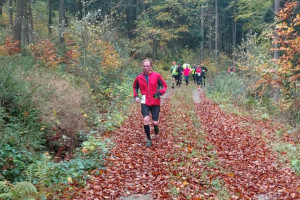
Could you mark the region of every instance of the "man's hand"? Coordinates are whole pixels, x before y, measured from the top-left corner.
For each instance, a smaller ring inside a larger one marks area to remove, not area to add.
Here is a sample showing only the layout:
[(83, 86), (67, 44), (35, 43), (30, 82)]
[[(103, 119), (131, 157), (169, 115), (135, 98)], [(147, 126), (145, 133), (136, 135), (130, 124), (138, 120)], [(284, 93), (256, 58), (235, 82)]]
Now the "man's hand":
[(158, 92), (154, 94), (153, 97), (154, 98), (156, 99), (160, 97), (162, 95), (160, 94), (162, 93)]
[(141, 102), (140, 101), (139, 97), (135, 97), (135, 102), (137, 103)]

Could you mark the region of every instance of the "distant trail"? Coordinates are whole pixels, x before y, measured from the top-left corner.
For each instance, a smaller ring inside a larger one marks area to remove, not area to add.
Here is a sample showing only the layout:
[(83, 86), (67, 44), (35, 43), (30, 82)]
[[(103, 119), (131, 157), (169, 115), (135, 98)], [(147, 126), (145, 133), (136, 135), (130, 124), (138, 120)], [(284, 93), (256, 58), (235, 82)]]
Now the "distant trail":
[(268, 127), (264, 127), (263, 123), (257, 122), (256, 135), (251, 135), (251, 131), (249, 127), (240, 127), (239, 122), (250, 123), (255, 123), (254, 120), (250, 121), (243, 117), (239, 117), (235, 115), (223, 112), (218, 105), (214, 103), (205, 97), (202, 90), (198, 100), (201, 98), (201, 106), (197, 101), (195, 105), (208, 139), (213, 145), (217, 152), (222, 167), (226, 171), (222, 177), (225, 182), (228, 189), (232, 194), (232, 199), (289, 199), (300, 199), (300, 177), (297, 177), (291, 170), (291, 169), (281, 165), (272, 151), (269, 150), (266, 143), (261, 136), (261, 130), (266, 131)]
[(200, 95), (201, 94), (203, 93), (203, 90), (199, 91), (196, 89), (192, 91), (194, 92), (192, 94), (194, 102), (194, 103), (199, 104), (201, 102)]

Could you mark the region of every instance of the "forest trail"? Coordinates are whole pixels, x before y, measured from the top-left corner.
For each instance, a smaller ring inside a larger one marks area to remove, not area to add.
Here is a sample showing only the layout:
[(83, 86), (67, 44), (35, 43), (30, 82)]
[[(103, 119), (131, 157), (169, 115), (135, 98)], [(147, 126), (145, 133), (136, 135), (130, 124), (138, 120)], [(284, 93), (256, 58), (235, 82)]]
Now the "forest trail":
[[(288, 168), (279, 163), (274, 153), (269, 150), (262, 136), (262, 131), (272, 133), (273, 129), (269, 125), (243, 117), (225, 113), (214, 103), (205, 97), (203, 90), (190, 92), (190, 98), (192, 103), (191, 107), (180, 110), (187, 105), (185, 96), (179, 93), (183, 89), (178, 89), (172, 94), (164, 97), (160, 115), (160, 132), (157, 136), (153, 134), (153, 128), (151, 124), (151, 133), (153, 145), (150, 149), (145, 147), (146, 139), (142, 125), (142, 118), (139, 110), (140, 105), (136, 105), (135, 111), (123, 125), (113, 136), (114, 146), (105, 164), (107, 170), (101, 171), (99, 175), (94, 175), (85, 188), (75, 190), (72, 199), (94, 199), (144, 200), (161, 199), (179, 199), (216, 199), (220, 190), (215, 188), (216, 180), (221, 180), (229, 194), (222, 199), (297, 199), (300, 195), (300, 179)], [(190, 109), (195, 109), (196, 117), (201, 129), (206, 131), (200, 140), (198, 130), (192, 122), (192, 114), (188, 114)], [(209, 162), (215, 151), (220, 167), (204, 164)], [(182, 129), (180, 122), (187, 120), (187, 126)], [(212, 145), (214, 149), (210, 149), (208, 143)], [(257, 127), (253, 130), (253, 123)], [(177, 130), (180, 135), (174, 134)], [(255, 136), (251, 131), (255, 131)]]
[(143, 123), (140, 111), (140, 104), (137, 104), (135, 111), (123, 125), (113, 136), (115, 147), (112, 148), (110, 157), (107, 160), (105, 164), (107, 169), (101, 172), (99, 176), (95, 176), (87, 185), (83, 190), (76, 192), (81, 195), (71, 198), (73, 199), (91, 199), (95, 200), (99, 199), (123, 199), (123, 197), (133, 194), (141, 194), (125, 198), (128, 199), (141, 199), (145, 200), (152, 199), (153, 193), (158, 198), (169, 198), (168, 191), (169, 176), (168, 163), (166, 159), (166, 155), (172, 146), (172, 139), (166, 133), (169, 129), (166, 125), (166, 115), (168, 115), (168, 99), (166, 99), (170, 92), (168, 92), (162, 101), (164, 102), (160, 113), (160, 132), (157, 136), (153, 134), (153, 126), (150, 125), (151, 129), (152, 145), (151, 149), (146, 147), (146, 139), (142, 124)]
[(201, 93), (202, 104), (196, 104), (197, 111), (204, 128), (207, 135), (207, 139), (211, 142), (216, 150), (221, 165), (226, 172), (222, 178), (225, 182), (228, 189), (233, 195), (237, 199), (300, 199), (300, 178), (293, 173), (291, 169), (280, 163), (272, 151), (268, 149), (267, 144), (264, 138), (263, 134), (267, 134), (271, 138), (275, 131), (271, 124), (266, 123), (246, 117), (241, 117), (222, 111), (219, 106), (208, 99)]

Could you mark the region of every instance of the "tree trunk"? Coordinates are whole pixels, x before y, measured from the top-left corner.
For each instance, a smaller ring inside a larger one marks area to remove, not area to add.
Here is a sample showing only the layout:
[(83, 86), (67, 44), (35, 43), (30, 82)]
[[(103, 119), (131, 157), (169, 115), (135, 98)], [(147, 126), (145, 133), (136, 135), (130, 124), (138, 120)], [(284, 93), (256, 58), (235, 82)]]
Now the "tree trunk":
[(204, 59), (204, 45), (203, 47), (204, 39), (204, 7), (202, 3), (201, 8), (201, 28), (200, 28), (202, 39), (200, 43), (200, 63), (202, 63)]
[(20, 41), (20, 45), (22, 49), (22, 51), (24, 51), (27, 45), (33, 41), (33, 30), (32, 11), (31, 7), (32, 5), (32, 1), (30, 0), (17, 0), (17, 14), (14, 29), (14, 39)]
[(212, 31), (210, 27), (209, 34), (209, 55), (211, 62), (212, 60)]
[(82, 0), (79, 0), (76, 5), (77, 7), (78, 15), (77, 13), (77, 18), (78, 20), (82, 20), (83, 19), (83, 15), (84, 11), (83, 8), (83, 4)]
[(24, 1), (22, 0), (17, 0), (17, 12), (15, 21), (14, 32), (14, 39), (20, 41), (21, 41), (22, 24), (22, 22), (24, 18), (24, 11), (26, 8), (27, 3), (26, 2), (25, 0)]
[[(277, 50), (279, 46), (278, 43), (274, 43), (273, 46), (275, 50), (274, 51), (274, 59), (278, 59), (279, 58), (278, 51), (279, 50)], [(280, 0), (275, 0), (275, 7), (274, 12), (275, 16), (276, 16), (279, 10), (280, 6)], [(275, 29), (274, 31), (274, 40), (277, 41), (278, 37)]]
[[(279, 87), (273, 87), (273, 97), (272, 97), (274, 101), (277, 101), (279, 99), (280, 95), (280, 91)], [(277, 50), (279, 47), (278, 43), (274, 43), (273, 45), (274, 51), (274, 59), (279, 59), (279, 57), (278, 50)], [(280, 6), (280, 0), (275, 0), (275, 7), (274, 12), (275, 16), (276, 16), (279, 10)], [(276, 41), (278, 40), (278, 36), (277, 35), (276, 30), (274, 30), (274, 40)]]
[(218, 0), (215, 0), (215, 60), (217, 64), (218, 62)]
[(13, 28), (13, 20), (12, 5), (12, 0), (9, 0), (9, 25), (12, 30)]
[(27, 44), (33, 43), (34, 39), (34, 35), (33, 22), (33, 17), (32, 8), (33, 0), (30, 0), (28, 3), (27, 10), (27, 14), (26, 12), (28, 24), (28, 42)]
[(234, 2), (234, 15), (232, 23), (232, 32), (233, 30), (232, 35), (232, 52), (234, 52), (236, 47), (236, 41), (237, 27), (237, 23), (235, 17), (237, 11), (236, 0)]
[(1, 0), (0, 3), (0, 17), (2, 17), (2, 13), (3, 11), (2, 10), (4, 2), (4, 0)]
[(157, 51), (159, 43), (159, 41), (157, 39), (153, 38), (153, 42), (152, 55), (152, 59), (154, 62), (157, 58)]
[(233, 30), (232, 35), (233, 33), (232, 38), (232, 52), (234, 52), (236, 47), (236, 41), (237, 27), (237, 23), (234, 19), (232, 26), (233, 24), (232, 32)]
[(50, 36), (52, 33), (53, 24), (52, 21), (52, 17), (53, 13), (52, 12), (53, 7), (52, 3), (53, 5), (53, 0), (48, 0), (48, 35)]
[(65, 22), (65, 1), (63, 0), (59, 0), (59, 43), (60, 45), (64, 45), (64, 38)]

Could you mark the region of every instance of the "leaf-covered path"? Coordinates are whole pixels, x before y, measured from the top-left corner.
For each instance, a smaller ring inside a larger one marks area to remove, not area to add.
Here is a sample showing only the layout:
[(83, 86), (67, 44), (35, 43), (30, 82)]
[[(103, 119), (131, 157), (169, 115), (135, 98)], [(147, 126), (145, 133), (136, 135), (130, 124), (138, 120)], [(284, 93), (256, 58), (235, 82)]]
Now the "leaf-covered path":
[[(101, 171), (100, 175), (93, 178), (83, 190), (77, 192), (78, 196), (75, 199), (116, 199), (122, 196), (127, 196), (131, 194), (151, 194), (156, 198), (169, 198), (168, 191), (169, 176), (168, 163), (166, 160), (166, 153), (170, 151), (172, 147), (172, 139), (165, 133), (169, 128), (166, 126), (165, 117), (168, 113), (168, 102), (165, 102), (161, 109), (160, 118), (161, 123), (160, 128), (162, 130), (158, 136), (152, 134), (153, 147), (149, 148), (145, 147), (146, 139), (142, 124), (142, 118), (140, 112), (139, 105), (136, 105), (136, 110), (115, 134), (113, 139), (116, 146), (112, 148), (110, 157), (106, 160), (106, 171)], [(151, 125), (151, 133), (153, 131)]]
[[(152, 134), (153, 145), (150, 149), (145, 147), (145, 136), (142, 126), (142, 120), (138, 104), (136, 110), (123, 125), (113, 136), (114, 146), (109, 157), (105, 163), (107, 170), (101, 171), (99, 175), (94, 175), (85, 188), (77, 189), (71, 199), (118, 199), (135, 194), (148, 194), (145, 199), (269, 199), (299, 199), (300, 193), (300, 179), (288, 168), (283, 166), (277, 159), (273, 152), (269, 150), (262, 136), (262, 131), (273, 132), (272, 128), (257, 121), (257, 126), (253, 134), (247, 124), (255, 122), (250, 119), (223, 112), (218, 106), (201, 94), (201, 100), (194, 104), (191, 90), (177, 90), (163, 104), (160, 115), (160, 132), (158, 136)], [(195, 94), (200, 98), (200, 94), (194, 91), (193, 96), (195, 102)], [(222, 182), (226, 186), (222, 189)]]
[(268, 149), (267, 144), (263, 136), (263, 131), (270, 136), (274, 131), (270, 124), (265, 123), (244, 117), (239, 117), (235, 115), (226, 113), (220, 109), (220, 107), (208, 99), (202, 94), (202, 103), (196, 105), (200, 118), (205, 130), (208, 139), (213, 145), (217, 152), (221, 165), (227, 172), (223, 177), (227, 187), (233, 195), (232, 198), (241, 199), (265, 198), (270, 199), (300, 199), (300, 177), (297, 177), (291, 170), (280, 163), (272, 151)]

